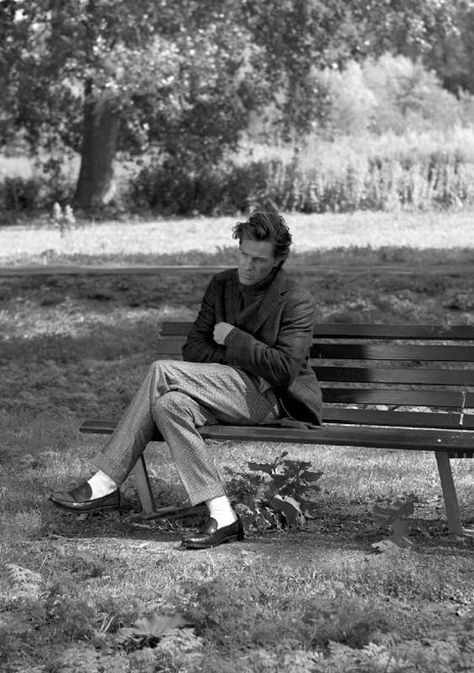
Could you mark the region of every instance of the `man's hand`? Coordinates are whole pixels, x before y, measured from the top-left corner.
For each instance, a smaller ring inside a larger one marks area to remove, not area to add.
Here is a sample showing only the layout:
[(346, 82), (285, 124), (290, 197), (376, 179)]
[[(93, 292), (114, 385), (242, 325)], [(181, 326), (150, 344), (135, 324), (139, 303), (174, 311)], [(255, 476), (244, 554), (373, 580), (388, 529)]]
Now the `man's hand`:
[(215, 325), (213, 334), (213, 338), (216, 343), (220, 345), (225, 345), (225, 338), (234, 327), (234, 326), (226, 322), (220, 322)]

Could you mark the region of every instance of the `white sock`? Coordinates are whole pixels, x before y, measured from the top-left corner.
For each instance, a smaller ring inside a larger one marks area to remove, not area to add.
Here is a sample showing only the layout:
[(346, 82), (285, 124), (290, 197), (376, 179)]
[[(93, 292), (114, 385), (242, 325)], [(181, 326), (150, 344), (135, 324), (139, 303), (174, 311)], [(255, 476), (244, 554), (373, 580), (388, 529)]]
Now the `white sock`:
[(236, 521), (237, 517), (229, 502), (228, 498), (224, 495), (206, 501), (209, 511), (209, 515), (216, 520), (219, 529), (220, 528), (230, 525)]
[(99, 470), (91, 478), (87, 480), (92, 490), (91, 499), (99, 498), (107, 495), (116, 490), (118, 487), (117, 483), (113, 480), (103, 471)]

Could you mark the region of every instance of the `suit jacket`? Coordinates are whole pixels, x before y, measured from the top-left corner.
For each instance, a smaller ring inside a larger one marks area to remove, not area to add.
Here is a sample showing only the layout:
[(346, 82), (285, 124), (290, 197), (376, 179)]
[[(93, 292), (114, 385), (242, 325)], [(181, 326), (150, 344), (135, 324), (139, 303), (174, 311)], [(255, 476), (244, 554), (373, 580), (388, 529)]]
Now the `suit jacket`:
[(215, 362), (239, 368), (252, 375), (263, 378), (274, 390), (285, 412), (294, 419), (320, 425), (322, 401), (320, 386), (308, 360), (313, 333), (314, 319), (314, 304), (311, 296), (301, 288), (282, 269), (278, 272), (263, 296), (255, 322), (249, 332), (236, 327), (228, 334), (225, 345), (217, 345), (213, 339), (214, 326), (221, 321), (235, 325), (239, 304), (239, 283), (237, 269), (230, 269), (215, 275), (206, 290), (199, 313), (182, 350), (184, 360), (199, 362)]

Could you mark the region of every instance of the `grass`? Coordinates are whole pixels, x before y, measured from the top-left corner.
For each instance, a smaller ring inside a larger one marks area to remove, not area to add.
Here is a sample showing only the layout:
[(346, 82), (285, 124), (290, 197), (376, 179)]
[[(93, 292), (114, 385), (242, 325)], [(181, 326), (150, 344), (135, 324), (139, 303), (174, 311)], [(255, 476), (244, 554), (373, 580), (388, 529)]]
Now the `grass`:
[[(78, 263), (170, 263), (174, 260), (190, 263), (201, 260), (208, 255), (215, 259), (232, 244), (231, 231), (237, 217), (202, 218), (128, 222), (88, 223), (70, 229), (63, 233), (52, 224), (39, 223), (35, 226), (16, 225), (0, 229), (0, 265), (23, 264)], [(353, 248), (368, 251), (391, 248), (402, 251), (406, 248), (417, 250), (435, 250), (439, 254), (474, 247), (474, 230), (471, 210), (447, 213), (399, 214), (360, 212), (348, 215), (336, 214), (316, 215), (292, 214), (287, 217), (294, 239), (294, 253), (299, 254), (322, 251), (325, 255), (338, 248)]]
[[(435, 461), (432, 455), (335, 448), (292, 447), (226, 443), (215, 446), (219, 467), (243, 470), (249, 460), (264, 461), (287, 447), (291, 458), (311, 461), (323, 473), (315, 517), (302, 530), (252, 532), (244, 542), (194, 554), (178, 549), (181, 528), (197, 524), (196, 519), (145, 522), (130, 513), (81, 517), (64, 515), (47, 504), (47, 491), (78, 483), (88, 472), (101, 438), (81, 435), (77, 426), (86, 415), (116, 416), (124, 408), (153, 355), (159, 322), (171, 318), (193, 318), (208, 276), (17, 277), (0, 279), (0, 446), (2, 450), (0, 500), (0, 666), (7, 673), (73, 671), (267, 672), (346, 671), (472, 671), (474, 614), (474, 567), (471, 547), (448, 537)], [(318, 236), (326, 232), (325, 240), (294, 257), (294, 271), (316, 296), (321, 320), (364, 320), (474, 323), (473, 274), (463, 272), (472, 262), (472, 230), (468, 215), (448, 215), (444, 225), (457, 223), (457, 245), (442, 246), (443, 220), (434, 215), (432, 235), (428, 217), (400, 219), (399, 234), (409, 247), (399, 248), (388, 225), (375, 232), (361, 229), (361, 223), (379, 221), (358, 215), (347, 247), (339, 247), (347, 218), (319, 218)], [(65, 244), (69, 235), (79, 236), (80, 229), (60, 237), (49, 227), (18, 228), (18, 244), (0, 234), (2, 263), (39, 263), (42, 245), (51, 245), (50, 259), (70, 263), (76, 259), (122, 261), (123, 240), (133, 241), (136, 248), (124, 262), (154, 263), (173, 251), (184, 225), (178, 221), (121, 226), (121, 242), (105, 235), (100, 244), (87, 227), (80, 250)], [(370, 546), (390, 532), (372, 516), (373, 506), (416, 494), (415, 512), (409, 533), (415, 548), (375, 554)], [(184, 495), (163, 443), (148, 448), (158, 502), (180, 501)], [(214, 222), (188, 220), (185, 225), (198, 233), (188, 252), (202, 262), (231, 263), (232, 253), (213, 244)], [(474, 466), (467, 460), (452, 462), (464, 520), (474, 521), (472, 494)], [(132, 508), (138, 504), (132, 478), (123, 489)], [(339, 273), (349, 262), (360, 269), (355, 277)], [(163, 235), (162, 248), (149, 235), (158, 227)], [(316, 268), (326, 262), (336, 268), (321, 274)], [(386, 273), (383, 265), (392, 267), (413, 273)], [(171, 629), (179, 615), (189, 625)], [(369, 236), (377, 236), (377, 244), (366, 248)], [(446, 264), (459, 272), (441, 273)]]
[[(83, 519), (54, 512), (45, 501), (47, 487), (66, 484), (82, 476), (98, 444), (98, 439), (80, 439), (72, 421), (59, 416), (39, 416), (34, 421), (13, 416), (2, 418), (2, 433), (7, 449), (1, 482), (8, 485), (1, 502), (2, 539), (9, 540), (0, 553), (3, 570), (0, 579), (2, 641), (0, 647), (7, 670), (107, 670), (119, 664), (126, 670), (200, 671), (204, 664), (212, 671), (310, 670), (318, 659), (323, 670), (382, 670), (388, 656), (411, 665), (413, 670), (436, 670), (436, 648), (441, 648), (453, 671), (462, 670), (463, 653), (468, 657), (473, 594), (472, 550), (449, 542), (443, 534), (433, 457), (418, 455), (411, 461), (384, 451), (380, 457), (369, 451), (321, 450), (315, 463), (325, 471), (316, 519), (305, 530), (254, 535), (242, 544), (190, 555), (177, 549), (181, 523), (140, 522), (129, 516), (102, 515)], [(420, 493), (419, 516), (412, 534), (417, 549), (377, 555), (370, 552), (370, 543), (385, 534), (370, 514), (370, 505), (400, 494), (400, 483)], [(259, 458), (282, 447), (243, 445), (239, 448), (226, 445), (219, 454), (220, 465), (242, 466), (248, 458)], [(182, 615), (193, 627), (170, 631), (164, 639), (151, 640), (153, 619)], [(126, 632), (139, 620), (148, 619), (148, 646)], [(167, 449), (159, 443), (151, 448), (151, 465), (160, 476)], [(307, 447), (291, 447), (292, 457), (310, 458)], [(462, 495), (467, 495), (473, 478), (465, 473)], [(298, 669), (285, 668), (295, 659), (300, 662)], [(167, 484), (174, 482), (170, 471), (165, 475)], [(124, 492), (134, 500), (131, 485)]]

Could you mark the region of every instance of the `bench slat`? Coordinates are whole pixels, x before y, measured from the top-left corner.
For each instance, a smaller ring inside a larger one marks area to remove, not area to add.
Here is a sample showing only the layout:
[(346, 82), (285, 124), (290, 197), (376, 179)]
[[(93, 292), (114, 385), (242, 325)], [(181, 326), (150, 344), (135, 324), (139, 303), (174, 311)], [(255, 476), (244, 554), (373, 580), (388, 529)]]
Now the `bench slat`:
[(160, 335), (163, 337), (186, 337), (189, 333), (193, 323), (191, 322), (178, 322), (168, 321), (160, 324)]
[[(463, 421), (462, 426), (463, 428), (472, 429), (474, 428), (474, 414), (465, 414), (463, 417)], [(474, 441), (473, 439), (473, 443), (474, 445)]]
[[(283, 442), (311, 444), (398, 449), (411, 450), (444, 451), (472, 456), (474, 449), (472, 434), (468, 431), (458, 431), (443, 429), (375, 427), (340, 425), (326, 425), (316, 429), (307, 429), (265, 426), (247, 426), (214, 425), (200, 427), (200, 433), (204, 439), (226, 440)], [(84, 422), (79, 431), (85, 433), (110, 434), (116, 426), (116, 420), (98, 420), (92, 419)], [(162, 440), (159, 435), (155, 440)]]
[[(442, 414), (429, 412), (410, 412), (357, 409), (351, 409), (340, 407), (332, 407), (326, 406), (323, 410), (323, 423), (331, 423), (382, 425), (404, 427), (427, 427), (425, 426), (456, 429), (474, 427), (474, 416), (464, 416), (462, 426), (460, 425), (461, 415), (457, 413), (446, 413)], [(111, 434), (116, 424), (115, 420), (92, 419), (84, 422), (80, 429), (82, 433), (105, 434)]]
[(473, 391), (466, 393), (465, 408), (474, 408), (474, 391)]
[(403, 390), (391, 388), (351, 388), (339, 387), (337, 388), (323, 388), (323, 401), (332, 403), (336, 402), (349, 404), (353, 403), (366, 404), (388, 404), (410, 406), (428, 406), (451, 407), (462, 408), (463, 396), (461, 392), (445, 391), (419, 390)]
[(81, 433), (92, 434), (111, 434), (114, 430), (119, 420), (111, 419), (86, 419), (82, 424), (79, 429)]
[(354, 338), (399, 339), (454, 340), (474, 340), (474, 325), (456, 325), (444, 327), (435, 325), (415, 324), (375, 324), (353, 323), (322, 323), (315, 326), (314, 337), (341, 338), (345, 337)]
[(463, 451), (472, 454), (474, 450), (472, 435), (468, 432), (438, 429), (412, 428), (391, 428), (333, 425), (324, 426), (314, 430), (260, 426), (253, 427), (216, 425), (206, 426), (200, 429), (202, 436), (208, 439), (223, 440), (228, 439), (251, 441), (289, 442), (293, 443), (335, 445), (353, 447), (364, 447), (413, 450)]
[[(311, 349), (311, 363), (314, 368), (320, 368), (323, 373), (325, 369), (333, 371), (336, 367), (321, 364), (322, 358), (338, 360), (396, 360), (435, 361), (439, 362), (456, 361), (474, 362), (474, 347), (466, 346), (394, 346), (367, 344), (314, 344)], [(163, 337), (159, 339), (158, 349), (160, 355), (181, 356), (181, 350), (186, 338), (178, 337)], [(472, 385), (474, 381), (474, 372), (467, 370), (456, 370), (460, 376), (464, 376), (464, 381), (460, 384)], [(391, 375), (389, 368), (384, 368), (388, 376), (399, 375), (406, 371), (406, 376), (410, 376), (409, 369), (396, 368)], [(430, 371), (430, 374), (424, 373), (420, 376), (436, 378), (436, 371), (450, 372), (450, 370), (418, 370), (424, 372)], [(346, 370), (350, 374), (367, 371), (366, 368), (341, 368), (341, 373)], [(446, 377), (448, 384), (455, 374), (448, 373)], [(424, 380), (428, 383), (436, 381)]]
[(320, 357), (341, 360), (349, 359), (356, 360), (360, 359), (377, 360), (404, 360), (427, 361), (455, 361), (474, 362), (474, 346), (447, 345), (443, 346), (421, 345), (364, 344), (326, 344), (316, 343), (311, 347), (311, 358)]
[(320, 364), (318, 359), (310, 361), (315, 371), (319, 381), (372, 383), (415, 384), (474, 386), (474, 370), (452, 369), (433, 369), (414, 367), (401, 368), (379, 367), (349, 367)]
[(157, 345), (157, 350), (159, 351), (159, 355), (160, 359), (163, 355), (170, 356), (177, 356), (181, 357), (182, 355), (181, 349), (185, 342), (185, 338), (177, 337), (161, 337)]
[(358, 409), (343, 407), (330, 407), (326, 406), (323, 410), (323, 423), (335, 423), (388, 426), (405, 427), (429, 427), (458, 429), (465, 428), (466, 424), (461, 425), (461, 413), (444, 413), (400, 411), (392, 411), (372, 409)]
[[(474, 339), (474, 327), (470, 325), (455, 325), (448, 327), (442, 327), (434, 325), (400, 324), (390, 324), (378, 325), (358, 323), (322, 323), (315, 326), (314, 337), (336, 338), (351, 337), (349, 338), (414, 339), (441, 340), (445, 339), (464, 340)], [(175, 322), (171, 321), (161, 324), (161, 336), (179, 336), (186, 337), (192, 327), (192, 322)]]

